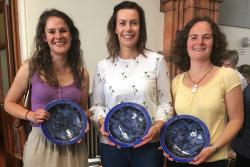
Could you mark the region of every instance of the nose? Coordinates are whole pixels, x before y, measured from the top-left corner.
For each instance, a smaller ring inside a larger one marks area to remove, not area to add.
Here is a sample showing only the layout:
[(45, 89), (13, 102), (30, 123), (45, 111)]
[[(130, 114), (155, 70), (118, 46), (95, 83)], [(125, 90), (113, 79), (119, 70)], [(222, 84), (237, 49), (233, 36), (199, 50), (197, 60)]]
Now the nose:
[(131, 25), (130, 24), (126, 24), (125, 29), (126, 31), (130, 31), (131, 29)]
[(56, 38), (60, 38), (62, 35), (60, 31), (56, 31), (55, 36)]
[(199, 44), (203, 44), (204, 40), (202, 37), (198, 37), (197, 40), (198, 45)]

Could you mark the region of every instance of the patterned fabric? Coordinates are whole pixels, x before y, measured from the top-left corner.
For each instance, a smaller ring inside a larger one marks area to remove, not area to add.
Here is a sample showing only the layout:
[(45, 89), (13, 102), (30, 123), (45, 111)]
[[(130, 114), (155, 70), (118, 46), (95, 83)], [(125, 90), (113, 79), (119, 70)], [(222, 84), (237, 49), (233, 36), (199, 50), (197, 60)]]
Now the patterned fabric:
[[(93, 93), (92, 108), (91, 107), (93, 121), (97, 123), (100, 118), (105, 116), (109, 112), (111, 108), (123, 102), (133, 102), (143, 106), (147, 109), (152, 119), (152, 122), (159, 120), (165, 121), (169, 119), (172, 115), (171, 99), (170, 88), (169, 72), (165, 61), (163, 56), (150, 51), (145, 51), (146, 56), (140, 55), (135, 59), (131, 59), (125, 60), (118, 57), (113, 61), (110, 59), (105, 59), (99, 62), (96, 69), (96, 73), (94, 77), (93, 89)], [(101, 142), (106, 143), (106, 142), (102, 137)]]
[[(213, 143), (221, 134), (227, 123), (228, 118), (227, 115), (225, 101), (225, 95), (234, 88), (240, 85), (240, 81), (239, 77), (234, 69), (221, 67), (217, 72), (215, 76), (206, 84), (198, 87), (196, 94), (192, 92), (192, 88), (187, 87), (183, 83), (184, 74), (181, 74), (175, 77), (172, 83), (172, 87), (173, 97), (175, 104), (174, 103), (175, 110), (178, 115), (185, 114), (192, 115), (202, 120), (207, 126), (209, 130), (210, 134), (210, 142)], [(226, 144), (225, 146), (221, 148), (207, 160), (208, 162), (226, 159), (228, 155), (227, 151), (228, 147)]]
[(244, 123), (242, 128), (238, 135), (236, 137), (232, 142), (232, 147), (235, 152), (249, 159), (250, 159), (250, 85), (249, 85), (245, 88), (243, 96), (244, 100)]

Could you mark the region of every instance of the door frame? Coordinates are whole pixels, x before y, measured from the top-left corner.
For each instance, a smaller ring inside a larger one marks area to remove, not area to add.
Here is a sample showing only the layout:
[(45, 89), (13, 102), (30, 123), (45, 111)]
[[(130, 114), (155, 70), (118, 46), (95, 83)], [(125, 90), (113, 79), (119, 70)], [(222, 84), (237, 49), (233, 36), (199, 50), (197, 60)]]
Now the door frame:
[(11, 85), (14, 79), (14, 77), (21, 64), (20, 47), (19, 32), (19, 28), (18, 9), (18, 0), (4, 0), (5, 4), (4, 6), (5, 14), (6, 37), (7, 47), (8, 62), (9, 72), (9, 76), (10, 82), (9, 80), (10, 85)]
[[(14, 79), (14, 77), (17, 71), (21, 64), (20, 47), (19, 32), (18, 9), (18, 0), (0, 0), (1, 11), (0, 12), (3, 13), (4, 18), (5, 42), (0, 44), (0, 50), (4, 50), (6, 51), (8, 78), (2, 78), (1, 82), (0, 84), (2, 90), (3, 88), (2, 81), (6, 79), (7, 79), (9, 84), (9, 88)], [(13, 123), (14, 117), (11, 116), (5, 112), (3, 107), (3, 103), (5, 96), (3, 92), (0, 96), (1, 107), (0, 105), (1, 116), (0, 114), (1, 121), (2, 131), (4, 143), (4, 147), (6, 166), (18, 167), (22, 166), (22, 162), (19, 161), (14, 155), (14, 144)], [(0, 73), (1, 77), (3, 76)]]

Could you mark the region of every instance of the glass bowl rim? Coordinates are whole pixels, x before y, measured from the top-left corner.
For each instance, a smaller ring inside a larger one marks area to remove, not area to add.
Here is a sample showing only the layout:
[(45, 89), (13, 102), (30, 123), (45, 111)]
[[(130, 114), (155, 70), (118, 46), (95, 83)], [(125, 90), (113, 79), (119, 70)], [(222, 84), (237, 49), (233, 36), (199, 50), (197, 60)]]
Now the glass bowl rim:
[(162, 130), (161, 128), (160, 137), (160, 141), (161, 147), (162, 147), (164, 152), (166, 153), (176, 161), (179, 162), (186, 163), (192, 161), (195, 156), (186, 158), (184, 157), (180, 157), (176, 155), (173, 154), (167, 147), (165, 143), (164, 137), (168, 127), (173, 123), (177, 121), (182, 120), (189, 119), (199, 124), (200, 125), (204, 133), (204, 137), (205, 136), (203, 148), (208, 147), (210, 143), (210, 136), (208, 128), (204, 122), (198, 118), (194, 116), (190, 115), (176, 115), (174, 116), (166, 122), (164, 124)]
[(58, 99), (50, 102), (46, 105), (45, 110), (49, 112), (50, 109), (59, 104), (67, 104), (72, 106), (78, 110), (76, 111), (79, 111), (82, 118), (82, 129), (80, 133), (80, 134), (73, 138), (69, 140), (65, 141), (54, 139), (49, 133), (45, 125), (46, 121), (42, 123), (41, 123), (40, 127), (41, 126), (42, 131), (48, 140), (49, 140), (55, 144), (60, 145), (68, 145), (76, 143), (78, 141), (85, 136), (85, 130), (87, 127), (87, 117), (84, 110), (80, 105), (73, 101), (68, 99)]
[[(139, 144), (142, 140), (142, 139), (148, 132), (149, 128), (150, 128), (152, 123), (151, 118), (148, 112), (143, 106), (136, 103), (130, 102), (124, 102), (117, 105), (112, 108), (111, 109), (108, 113), (105, 119), (104, 124), (104, 130), (109, 133), (109, 137), (108, 135), (109, 140), (116, 144), (120, 147), (124, 148), (128, 148), (132, 147), (137, 144)], [(125, 107), (131, 107), (136, 109), (141, 112), (144, 116), (146, 121), (146, 127), (142, 136), (132, 142), (125, 143), (118, 140), (112, 135), (109, 129), (109, 120), (114, 112), (118, 111), (119, 110)]]

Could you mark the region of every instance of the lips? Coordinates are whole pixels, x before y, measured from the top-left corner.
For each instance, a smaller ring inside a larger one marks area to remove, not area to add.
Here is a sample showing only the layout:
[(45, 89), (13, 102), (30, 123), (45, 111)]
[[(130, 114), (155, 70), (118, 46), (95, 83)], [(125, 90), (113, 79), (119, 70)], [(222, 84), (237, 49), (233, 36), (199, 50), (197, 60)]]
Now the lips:
[(61, 46), (65, 45), (65, 42), (63, 41), (59, 41), (52, 43), (57, 46)]
[(131, 34), (126, 34), (121, 36), (124, 37), (126, 39), (130, 39), (134, 38), (135, 35)]
[(193, 48), (194, 51), (202, 51), (206, 50), (206, 48)]

